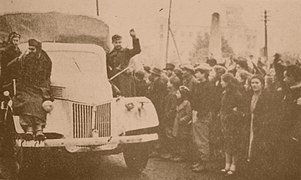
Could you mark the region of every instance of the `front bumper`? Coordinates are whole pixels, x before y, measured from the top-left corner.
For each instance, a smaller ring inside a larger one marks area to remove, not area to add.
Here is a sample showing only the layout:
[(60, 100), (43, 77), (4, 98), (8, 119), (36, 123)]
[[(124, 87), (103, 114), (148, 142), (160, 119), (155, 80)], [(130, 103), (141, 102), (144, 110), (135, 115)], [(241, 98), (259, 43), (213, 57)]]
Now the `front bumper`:
[(153, 141), (158, 140), (158, 135), (155, 133), (151, 134), (147, 134), (135, 135), (126, 136), (108, 137), (90, 138), (68, 139), (46, 139), (46, 140), (42, 142), (34, 141), (25, 141), (21, 139), (17, 139), (16, 142), (17, 146), (22, 147), (64, 147), (70, 152), (76, 152), (80, 150), (81, 151), (85, 149), (88, 149), (93, 151), (110, 150), (114, 149), (115, 148), (119, 145), (125, 144), (138, 143), (150, 142)]

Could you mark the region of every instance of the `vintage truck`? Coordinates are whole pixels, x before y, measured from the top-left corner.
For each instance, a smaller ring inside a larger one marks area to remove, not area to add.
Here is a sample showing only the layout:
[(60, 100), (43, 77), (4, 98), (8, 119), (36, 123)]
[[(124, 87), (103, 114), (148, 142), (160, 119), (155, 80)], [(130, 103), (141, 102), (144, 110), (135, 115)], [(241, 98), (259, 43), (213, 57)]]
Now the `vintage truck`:
[[(27, 174), (33, 166), (42, 168), (42, 156), (52, 151), (71, 154), (98, 152), (102, 154), (113, 154), (122, 152), (127, 166), (133, 172), (141, 172), (146, 166), (149, 154), (150, 144), (158, 139), (156, 128), (158, 124), (158, 118), (154, 107), (150, 100), (145, 97), (134, 97), (130, 98), (120, 97), (113, 98), (111, 85), (107, 77), (106, 66), (106, 50), (108, 50), (108, 27), (100, 20), (84, 16), (68, 15), (57, 13), (22, 13), (5, 15), (0, 18), (10, 30), (19, 32), (22, 36), (21, 50), (25, 51), (28, 46), (25, 40), (29, 38), (41, 38), (43, 48), (52, 60), (51, 90), (54, 97), (54, 110), (47, 115), (47, 125), (44, 131), (47, 139), (41, 142), (31, 141), (26, 141), (21, 137), (24, 132), (19, 123), (19, 117), (14, 115), (10, 100), (17, 89), (12, 81), (12, 91), (4, 91), (7, 100), (2, 102), (2, 115), (7, 123), (13, 127), (12, 133), (20, 175)], [(1, 35), (6, 29), (0, 28)]]

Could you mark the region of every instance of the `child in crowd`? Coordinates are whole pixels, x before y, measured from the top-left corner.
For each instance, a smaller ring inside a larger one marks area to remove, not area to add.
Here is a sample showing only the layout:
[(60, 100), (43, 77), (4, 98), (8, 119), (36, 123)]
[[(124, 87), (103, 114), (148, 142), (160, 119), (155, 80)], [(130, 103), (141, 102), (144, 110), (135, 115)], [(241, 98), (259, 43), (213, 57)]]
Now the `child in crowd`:
[(185, 86), (180, 86), (179, 89), (176, 94), (177, 98), (177, 104), (176, 111), (177, 111), (173, 129), (173, 136), (175, 137), (176, 149), (174, 156), (172, 160), (177, 162), (186, 159), (186, 161), (189, 157), (188, 158), (188, 153), (189, 141), (191, 132), (191, 128), (192, 112), (191, 105), (188, 99), (189, 99), (190, 90)]

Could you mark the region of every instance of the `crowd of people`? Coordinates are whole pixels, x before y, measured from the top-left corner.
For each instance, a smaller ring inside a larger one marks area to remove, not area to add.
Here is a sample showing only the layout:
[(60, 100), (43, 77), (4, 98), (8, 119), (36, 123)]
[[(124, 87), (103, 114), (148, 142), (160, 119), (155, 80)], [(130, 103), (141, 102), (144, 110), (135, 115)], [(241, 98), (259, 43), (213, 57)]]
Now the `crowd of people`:
[(196, 65), (188, 64), (183, 64), (178, 67), (171, 63), (167, 63), (164, 69), (146, 66), (141, 70), (135, 71), (129, 67), (129, 59), (142, 51), (136, 33), (131, 29), (130, 34), (133, 40), (133, 49), (121, 48), (121, 36), (115, 35), (111, 38), (115, 49), (107, 57), (108, 69), (108, 76), (112, 83), (115, 96), (121, 95), (126, 97), (139, 96), (147, 96), (155, 106), (159, 120), (159, 126), (158, 130), (159, 140), (151, 155), (177, 162), (185, 161), (191, 164), (192, 172), (202, 172), (208, 168), (207, 164), (213, 159), (224, 158), (224, 167), (219, 171), (230, 177), (236, 174), (239, 169), (248, 169), (254, 179), (283, 179), (289, 177), (293, 178), (300, 174), (301, 153), (301, 68), (299, 64), (288, 64), (282, 61), (280, 54), (275, 54), (273, 63), (268, 66), (261, 61), (255, 62), (252, 55), (248, 58), (233, 58), (230, 63), (218, 63), (213, 57), (204, 62)]
[[(227, 67), (223, 64), (212, 63), (202, 63), (195, 66), (187, 64), (180, 65), (178, 69), (172, 63), (167, 63), (164, 69), (144, 67), (144, 71), (135, 72), (136, 90), (140, 96), (146, 96), (152, 101), (157, 111), (160, 123), (159, 128), (159, 142), (152, 154), (174, 161), (180, 161), (185, 160), (191, 163), (192, 171), (199, 172), (206, 170), (206, 165), (210, 160), (221, 157), (225, 158), (225, 165), (221, 172), (228, 176), (234, 175), (242, 164), (247, 163), (254, 175), (261, 179), (265, 176), (282, 178), (286, 175), (296, 176), (300, 171), (300, 160), (301, 106), (301, 68), (297, 65), (284, 65), (279, 54), (275, 54), (274, 61), (269, 70), (272, 74), (266, 74), (267, 69), (250, 68), (245, 60), (235, 60), (235, 68)], [(221, 156), (220, 151), (225, 153)]]

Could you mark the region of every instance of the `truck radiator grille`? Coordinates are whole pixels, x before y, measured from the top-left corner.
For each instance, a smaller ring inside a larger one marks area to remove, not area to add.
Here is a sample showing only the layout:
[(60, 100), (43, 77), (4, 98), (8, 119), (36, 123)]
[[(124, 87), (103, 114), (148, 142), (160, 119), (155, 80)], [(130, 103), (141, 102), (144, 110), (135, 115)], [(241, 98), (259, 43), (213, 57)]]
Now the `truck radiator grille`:
[(92, 132), (92, 120), (93, 110), (93, 106), (77, 104), (78, 103), (74, 103), (72, 109), (73, 107), (73, 138), (83, 138), (90, 137), (90, 136)]
[(111, 104), (109, 103), (101, 105), (100, 105), (96, 107), (96, 119), (95, 124), (96, 128), (99, 132), (99, 137), (106, 137), (111, 136)]
[[(109, 103), (97, 106), (96, 107), (96, 112), (93, 112), (93, 106), (79, 104), (77, 103), (73, 103), (72, 107), (73, 113), (73, 138), (87, 138), (92, 136), (92, 131), (93, 129), (97, 129), (99, 133), (99, 137), (107, 137), (111, 136), (111, 104)], [(93, 119), (93, 113), (95, 113), (95, 119)]]

